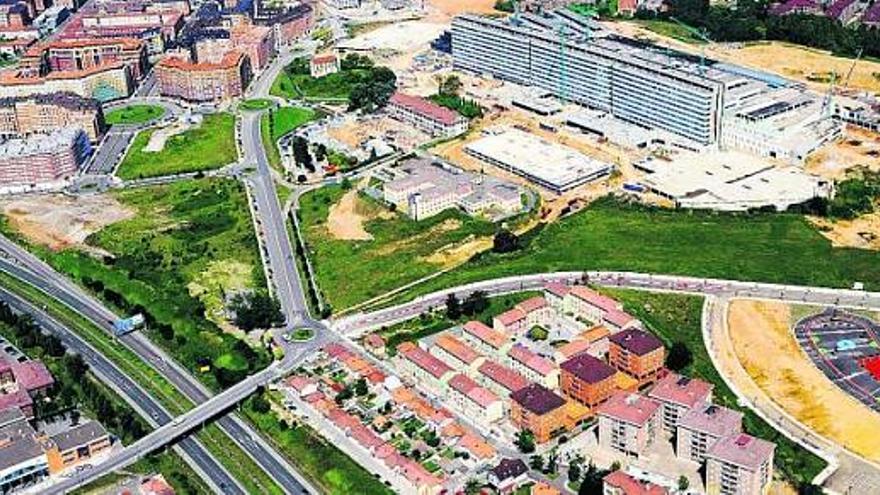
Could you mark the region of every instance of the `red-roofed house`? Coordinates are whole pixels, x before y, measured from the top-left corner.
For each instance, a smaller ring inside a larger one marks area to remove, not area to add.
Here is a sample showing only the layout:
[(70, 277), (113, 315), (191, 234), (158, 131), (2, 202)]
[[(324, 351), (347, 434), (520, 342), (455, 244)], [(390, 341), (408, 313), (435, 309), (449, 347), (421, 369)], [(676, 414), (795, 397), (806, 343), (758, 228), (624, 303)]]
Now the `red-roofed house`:
[(536, 296), (525, 300), (516, 305), (515, 308), (526, 314), (526, 324), (529, 329), (538, 325), (546, 327), (551, 323), (554, 313), (553, 309), (546, 299), (540, 296)]
[(480, 385), (467, 375), (459, 373), (449, 380), (448, 397), (454, 406), (458, 408), (467, 417), (478, 421), (483, 424), (491, 423), (504, 418), (504, 405), (497, 395)]
[(706, 458), (706, 485), (708, 495), (719, 495), (731, 493), (756, 494), (768, 493), (773, 476), (773, 460), (775, 447), (773, 443), (753, 437), (744, 433), (740, 433), (718, 441), (709, 451)]
[(329, 343), (323, 347), (323, 351), (331, 358), (337, 360), (345, 359), (353, 354), (351, 350), (340, 344), (336, 343)]
[(486, 360), (479, 368), (475, 378), (485, 386), (498, 395), (502, 397), (507, 397), (511, 394), (525, 387), (529, 384), (528, 380), (514, 370), (490, 360)]
[(639, 322), (636, 318), (621, 310), (607, 311), (603, 316), (602, 322), (606, 325), (613, 331), (618, 331), (632, 327), (637, 326)]
[(447, 334), (441, 334), (435, 341), (434, 345), (430, 348), (429, 352), (433, 355), (453, 368), (471, 376), (476, 370), (485, 360), (483, 356), (454, 336)]
[(603, 480), (603, 495), (668, 495), (669, 491), (664, 487), (645, 481), (636, 478), (620, 470), (617, 470), (607, 475)]
[(310, 378), (299, 375), (292, 375), (287, 380), (287, 384), (292, 388), (302, 397), (310, 395), (318, 391), (316, 383)]
[(357, 425), (351, 428), (348, 435), (357, 443), (372, 453), (380, 446), (383, 444), (383, 440), (368, 427), (361, 424), (362, 425)]
[(606, 296), (604, 296), (589, 288), (584, 286), (571, 286), (568, 294), (565, 299), (565, 310), (585, 319), (595, 322), (601, 321), (605, 314), (612, 311), (619, 311), (623, 309), (617, 301)]
[(660, 379), (647, 396), (658, 401), (662, 404), (663, 428), (670, 432), (675, 432), (680, 419), (691, 410), (711, 404), (713, 385), (702, 380), (686, 377), (673, 373), (669, 373), (664, 378)]
[(319, 78), (339, 71), (340, 66), (338, 56), (334, 53), (329, 53), (325, 54), (317, 54), (310, 59), (310, 73), (312, 77)]
[(14, 383), (15, 379), (14, 375), (12, 372), (12, 358), (0, 353), (0, 386), (5, 386)]
[(554, 354), (554, 358), (559, 364), (578, 355), (587, 353), (591, 346), (590, 342), (587, 340), (578, 338), (557, 348)]
[(24, 390), (32, 397), (43, 396), (54, 383), (54, 379), (44, 364), (41, 361), (29, 360), (28, 361), (17, 363), (13, 363), (12, 370), (16, 382), (19, 388)]
[(432, 136), (452, 137), (464, 133), (468, 128), (468, 121), (456, 112), (436, 104), (426, 99), (416, 96), (408, 95), (397, 91), (390, 98), (386, 108), (392, 118), (407, 123)]
[(494, 330), (510, 335), (517, 335), (526, 332), (529, 328), (527, 322), (526, 313), (519, 309), (515, 308), (498, 315), (493, 318), (493, 326)]
[(488, 355), (497, 356), (505, 354), (512, 344), (509, 338), (503, 333), (496, 331), (479, 321), (469, 321), (462, 326), (462, 336), (464, 340), (474, 346), (478, 351)]
[(33, 405), (33, 400), (27, 392), (22, 389), (18, 389), (10, 393), (0, 394), (0, 411), (18, 407), (27, 418), (31, 418), (34, 416)]
[(516, 344), (508, 352), (506, 362), (515, 370), (531, 381), (539, 383), (551, 389), (557, 389), (559, 386), (559, 369), (552, 361), (537, 354), (521, 344)]
[(627, 455), (638, 456), (649, 446), (655, 442), (660, 431), (660, 403), (638, 394), (625, 392), (619, 392), (597, 408), (599, 439), (599, 444), (604, 447), (616, 450)]
[(422, 465), (410, 459), (407, 459), (401, 463), (400, 469), (400, 473), (415, 489), (414, 493), (418, 495), (434, 495), (440, 492), (442, 485), (442, 480), (428, 472)]
[(472, 464), (491, 462), (496, 458), (497, 454), (496, 450), (489, 444), (474, 434), (466, 432), (456, 444), (456, 448), (463, 450), (469, 453)]
[(445, 391), (446, 383), (455, 371), (446, 364), (411, 342), (405, 342), (398, 346), (396, 359), (397, 369), (416, 383), (425, 385), (437, 392)]
[(367, 335), (364, 339), (364, 346), (367, 350), (380, 357), (385, 356), (386, 352), (384, 339), (379, 335), (374, 333)]
[(544, 285), (544, 297), (552, 307), (558, 311), (564, 311), (564, 302), (566, 297), (569, 293), (571, 289), (567, 285), (555, 282), (550, 282)]

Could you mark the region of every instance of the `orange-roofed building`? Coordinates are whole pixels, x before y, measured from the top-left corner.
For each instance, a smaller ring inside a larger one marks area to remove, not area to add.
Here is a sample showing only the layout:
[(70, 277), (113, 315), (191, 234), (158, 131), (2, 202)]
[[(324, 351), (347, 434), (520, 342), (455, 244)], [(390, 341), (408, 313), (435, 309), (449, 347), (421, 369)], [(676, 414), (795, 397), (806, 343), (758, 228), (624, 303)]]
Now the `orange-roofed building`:
[(455, 448), (463, 450), (469, 453), (472, 459), (478, 462), (491, 462), (497, 457), (497, 451), (491, 445), (472, 433), (466, 433), (459, 441)]
[(310, 378), (299, 375), (292, 375), (287, 380), (287, 384), (297, 392), (301, 397), (309, 395), (318, 391), (316, 383)]
[(441, 431), (441, 436), (448, 438), (459, 438), (465, 435), (467, 432), (463, 426), (456, 422), (451, 422), (443, 427)]
[(403, 375), (408, 377), (415, 383), (425, 386), (434, 392), (442, 395), (446, 388), (446, 384), (455, 371), (445, 363), (411, 342), (406, 342), (398, 345), (395, 360), (396, 367)]
[(518, 335), (526, 332), (529, 328), (527, 324), (526, 313), (519, 309), (515, 308), (498, 315), (493, 318), (493, 326), (494, 330), (510, 335)]
[(370, 352), (380, 357), (385, 356), (386, 352), (385, 346), (386, 348), (385, 340), (379, 335), (374, 333), (367, 335), (364, 339), (364, 347)]
[(504, 333), (496, 331), (481, 322), (475, 321), (469, 321), (462, 326), (462, 336), (465, 341), (473, 346), (478, 351), (484, 354), (492, 356), (499, 356), (505, 354), (512, 344), (511, 340)]
[(542, 481), (539, 481), (532, 485), (530, 495), (560, 495), (561, 493), (558, 489)]
[(433, 346), (431, 346), (429, 352), (433, 355), (453, 368), (471, 376), (485, 360), (485, 357), (457, 338), (449, 334), (441, 334), (435, 341)]
[(414, 461), (408, 459), (401, 464), (400, 474), (416, 489), (413, 493), (420, 495), (435, 495), (439, 493), (442, 488), (442, 479), (429, 473), (422, 465)]
[(338, 56), (334, 53), (329, 53), (325, 54), (317, 54), (310, 59), (310, 73), (312, 77), (319, 78), (339, 71), (340, 66)]
[(587, 353), (591, 346), (590, 342), (585, 339), (578, 338), (557, 348), (554, 353), (554, 358), (558, 364), (581, 354)]
[(216, 103), (228, 100), (242, 95), (253, 77), (252, 67), (249, 57), (241, 51), (235, 50), (226, 53), (221, 59), (212, 61), (193, 61), (179, 56), (167, 55), (156, 65), (155, 72), (160, 95), (182, 99), (191, 102), (207, 102)]
[(476, 379), (485, 386), (498, 395), (502, 397), (507, 397), (512, 393), (517, 391), (529, 385), (529, 381), (520, 374), (506, 366), (500, 364), (493, 361), (488, 360), (480, 366), (476, 375)]
[(526, 328), (529, 329), (535, 326), (539, 326), (546, 327), (550, 325), (554, 315), (554, 310), (543, 296), (537, 296), (525, 300), (516, 305), (514, 309), (518, 309), (524, 313), (526, 318)]
[(459, 373), (449, 380), (448, 397), (453, 405), (467, 417), (482, 424), (487, 424), (501, 420), (504, 416), (504, 404), (496, 394), (481, 386), (471, 378), (464, 374)]
[(622, 471), (618, 470), (607, 475), (603, 480), (603, 495), (668, 495), (669, 491), (664, 487), (646, 481), (640, 480)]

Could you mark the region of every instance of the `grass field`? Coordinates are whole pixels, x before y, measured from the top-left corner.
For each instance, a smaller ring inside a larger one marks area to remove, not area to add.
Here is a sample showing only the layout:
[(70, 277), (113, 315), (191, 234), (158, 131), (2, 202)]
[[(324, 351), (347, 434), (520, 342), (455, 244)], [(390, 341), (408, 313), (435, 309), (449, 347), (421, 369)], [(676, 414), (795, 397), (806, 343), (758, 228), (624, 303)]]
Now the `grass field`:
[[(324, 493), (330, 495), (346, 495), (354, 493), (361, 495), (390, 495), (394, 493), (363, 468), (335, 446), (328, 442), (308, 426), (299, 424), (291, 426), (280, 420), (273, 411), (265, 412), (255, 411), (250, 400), (243, 405), (245, 416), (258, 426), (285, 457)], [(273, 400), (267, 395), (268, 400)]]
[(703, 379), (714, 384), (714, 402), (744, 412), (744, 428), (746, 432), (777, 444), (774, 463), (782, 477), (796, 486), (809, 483), (825, 466), (824, 461), (785, 437), (751, 411), (738, 406), (735, 396), (722, 379), (713, 365), (704, 345), (701, 328), (702, 297), (615, 289), (602, 289), (603, 292), (622, 302), (626, 310), (638, 318), (669, 347), (674, 342), (679, 341), (686, 345), (692, 353), (693, 363), (682, 374)]
[(283, 107), (265, 114), (261, 118), (261, 135), (263, 143), (270, 165), (280, 169), (281, 165), (281, 158), (276, 143), (283, 136), (317, 117), (317, 113), (307, 108), (291, 107)]
[(389, 214), (388, 210), (374, 201), (358, 197), (359, 206), (367, 220), (364, 225), (366, 231), (373, 236), (372, 240), (359, 241), (341, 240), (334, 238), (326, 226), (330, 207), (338, 201), (345, 192), (340, 186), (330, 186), (305, 194), (301, 199), (300, 219), (308, 250), (325, 298), (334, 308), (344, 308), (433, 273), (438, 269), (437, 265), (425, 259), (443, 247), (464, 241), (474, 236), (491, 236), (495, 230), (494, 224), (473, 218), (457, 211), (449, 210), (431, 218), (416, 222), (401, 214)]
[(130, 105), (114, 109), (105, 114), (105, 119), (108, 124), (140, 124), (148, 122), (161, 117), (165, 114), (164, 108), (157, 105), (151, 105), (137, 104), (135, 105)]
[(347, 100), (352, 88), (357, 84), (364, 81), (371, 71), (364, 69), (358, 69), (344, 70), (318, 78), (315, 78), (308, 74), (297, 73), (289, 67), (282, 71), (274, 82), (270, 90), (271, 95), (289, 99), (296, 98), (304, 98), (313, 100), (342, 101)]
[[(114, 193), (119, 201), (138, 212), (134, 218), (110, 226), (89, 237), (87, 243), (113, 254), (113, 258), (97, 259), (73, 248), (55, 253), (43, 248), (32, 248), (57, 269), (85, 286), (123, 313), (143, 312), (148, 316), (149, 335), (211, 388), (218, 389), (267, 364), (270, 356), (264, 349), (254, 349), (230, 334), (222, 332), (217, 324), (226, 321), (223, 312), (224, 295), (241, 289), (265, 286), (255, 239), (242, 185), (232, 180), (202, 179), (146, 188), (120, 190)], [(231, 363), (243, 359), (250, 365), (248, 370), (210, 368), (223, 354), (238, 355)], [(206, 364), (210, 372), (199, 371)]]
[(274, 103), (272, 100), (268, 99), (260, 98), (244, 100), (239, 106), (239, 109), (246, 110), (262, 110), (270, 108)]
[(685, 27), (675, 22), (657, 19), (651, 20), (635, 20), (633, 22), (655, 33), (687, 43), (695, 44), (706, 43)]
[(202, 124), (197, 128), (169, 137), (161, 151), (155, 152), (143, 151), (156, 129), (148, 129), (137, 134), (116, 175), (125, 180), (215, 169), (238, 160), (234, 134), (234, 116), (227, 113), (205, 115)]
[[(734, 214), (658, 209), (620, 203), (611, 199), (602, 199), (580, 212), (548, 226), (531, 236), (523, 250), (507, 254), (484, 253), (452, 271), (427, 282), (402, 296), (398, 300), (474, 281), (512, 275), (562, 270), (618, 270), (833, 287), (850, 287), (856, 281), (863, 281), (867, 290), (880, 289), (880, 253), (850, 248), (835, 248), (801, 216), (790, 214)], [(319, 271), (319, 282), (326, 287), (339, 286), (340, 281), (324, 279)], [(402, 282), (414, 280), (406, 277)]]

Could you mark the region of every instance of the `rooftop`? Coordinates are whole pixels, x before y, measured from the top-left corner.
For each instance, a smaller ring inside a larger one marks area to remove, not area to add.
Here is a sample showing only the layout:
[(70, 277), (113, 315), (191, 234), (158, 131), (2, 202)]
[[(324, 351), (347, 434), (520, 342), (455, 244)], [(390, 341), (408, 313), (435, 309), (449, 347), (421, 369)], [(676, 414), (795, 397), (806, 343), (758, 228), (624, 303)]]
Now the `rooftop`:
[(0, 473), (19, 464), (45, 455), (42, 447), (36, 438), (36, 435), (33, 429), (27, 421), (17, 421), (0, 428)]
[(640, 480), (620, 470), (616, 470), (603, 478), (604, 484), (620, 489), (623, 495), (665, 495), (669, 493), (667, 489), (661, 486), (648, 482)]
[(440, 379), (446, 374), (452, 372), (452, 368), (447, 365), (421, 348), (409, 342), (405, 342), (397, 347), (398, 353), (400, 354), (420, 368), (426, 371), (435, 378)]
[(435, 345), (441, 348), (445, 351), (453, 356), (460, 361), (468, 365), (472, 364), (479, 359), (481, 355), (450, 334), (442, 334), (435, 341)]
[(630, 328), (609, 336), (609, 340), (632, 353), (641, 356), (663, 348), (663, 344), (657, 337), (650, 333), (634, 328)]
[(511, 399), (528, 411), (537, 415), (543, 415), (564, 406), (566, 402), (563, 398), (544, 386), (536, 383), (532, 383), (526, 387), (519, 390), (511, 395)]
[(580, 354), (562, 363), (560, 367), (564, 370), (572, 374), (582, 381), (593, 384), (600, 382), (614, 376), (617, 371), (612, 367), (603, 361), (588, 354)]
[(655, 415), (660, 407), (660, 403), (656, 401), (635, 393), (623, 392), (617, 392), (607, 401), (597, 408), (597, 414), (601, 416), (606, 416), (640, 427), (647, 423), (650, 418)]
[(65, 452), (69, 450), (85, 446), (99, 439), (107, 437), (108, 433), (101, 423), (96, 421), (88, 421), (51, 437), (51, 439), (58, 448), (60, 452)]
[(596, 307), (606, 312), (610, 312), (619, 310), (619, 303), (612, 298), (602, 295), (586, 286), (575, 285), (570, 288), (570, 294), (575, 297)]
[(513, 324), (517, 322), (525, 319), (526, 315), (522, 310), (515, 308), (504, 312), (500, 314), (495, 317), (499, 322), (505, 326)]
[(520, 344), (515, 344), (508, 353), (508, 356), (526, 367), (542, 376), (547, 376), (556, 370), (556, 366), (549, 360), (535, 353), (526, 347)]
[(544, 285), (545, 291), (558, 297), (564, 297), (569, 294), (570, 290), (569, 286), (559, 283), (554, 282), (550, 282)]
[(540, 296), (536, 296), (525, 300), (515, 306), (522, 311), (527, 314), (540, 309), (547, 307), (548, 304), (545, 298)]
[(518, 459), (511, 459), (505, 458), (500, 461), (499, 464), (491, 469), (492, 474), (500, 481), (511, 479), (514, 479), (524, 474), (528, 471), (528, 468), (522, 460)]
[(450, 387), (470, 399), (481, 407), (486, 408), (497, 402), (498, 398), (494, 393), (482, 387), (472, 379), (466, 375), (459, 373), (451, 378), (449, 382)]
[(742, 433), (720, 439), (709, 451), (707, 456), (754, 471), (759, 470), (762, 464), (773, 456), (776, 444)]
[(395, 92), (389, 100), (389, 104), (400, 106), (430, 119), (441, 123), (445, 125), (452, 125), (461, 120), (463, 118), (456, 112), (436, 104), (424, 98), (399, 92)]
[(528, 380), (515, 371), (507, 367), (493, 361), (487, 360), (478, 369), (481, 374), (489, 379), (505, 388), (509, 392), (515, 392), (524, 388), (529, 384)]
[(693, 409), (680, 418), (679, 423), (681, 427), (710, 434), (716, 437), (720, 437), (728, 435), (732, 433), (741, 431), (743, 414), (740, 412), (721, 406), (711, 404), (704, 407)]
[(712, 384), (699, 379), (694, 379), (673, 373), (670, 373), (658, 381), (648, 395), (652, 398), (692, 408), (700, 403), (708, 401), (714, 388)]
[(463, 325), (463, 331), (468, 334), (490, 346), (496, 349), (500, 348), (509, 341), (508, 337), (502, 333), (496, 331), (479, 321), (469, 321)]

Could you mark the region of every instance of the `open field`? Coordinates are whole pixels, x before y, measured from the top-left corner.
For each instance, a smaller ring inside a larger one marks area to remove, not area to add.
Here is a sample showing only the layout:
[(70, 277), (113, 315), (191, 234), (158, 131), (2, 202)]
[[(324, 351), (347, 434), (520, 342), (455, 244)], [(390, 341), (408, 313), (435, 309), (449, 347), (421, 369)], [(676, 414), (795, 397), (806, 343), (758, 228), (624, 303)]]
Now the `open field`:
[(239, 109), (244, 110), (262, 110), (267, 109), (274, 105), (274, 101), (266, 98), (257, 98), (243, 101), (239, 104)]
[[(808, 358), (798, 344), (792, 332), (792, 319), (791, 308), (785, 304), (761, 301), (740, 300), (731, 302), (728, 317), (731, 338), (736, 355), (743, 367), (763, 391), (783, 409), (818, 433), (871, 460), (880, 461), (880, 416), (843, 391), (827, 378)], [(813, 312), (822, 310), (816, 306)]]
[[(242, 186), (233, 180), (187, 180), (168, 185), (118, 191), (113, 196), (125, 206), (137, 212), (137, 216), (107, 227), (88, 238), (87, 243), (112, 254), (113, 258), (97, 259), (73, 248), (56, 252), (38, 247), (31, 248), (59, 270), (85, 286), (124, 313), (144, 312), (147, 316), (150, 336), (212, 388), (219, 388), (239, 379), (246, 371), (209, 368), (221, 355), (230, 354), (249, 363), (250, 372), (265, 366), (269, 358), (267, 351), (256, 349), (223, 331), (214, 323), (224, 321), (222, 302), (224, 296), (243, 289), (264, 287), (265, 283), (260, 265), (256, 243)], [(209, 372), (198, 371), (204, 365), (208, 365)]]
[(281, 107), (276, 110), (268, 112), (261, 117), (261, 135), (264, 147), (266, 151), (269, 163), (274, 167), (280, 169), (281, 165), (281, 159), (276, 142), (283, 136), (317, 117), (317, 113), (309, 109), (296, 107)]
[(227, 113), (205, 115), (201, 124), (197, 127), (169, 137), (160, 151), (151, 152), (144, 149), (157, 129), (150, 129), (142, 131), (135, 137), (129, 150), (119, 167), (117, 175), (122, 179), (126, 180), (213, 169), (232, 163), (238, 159), (234, 135), (234, 116)]
[(140, 124), (148, 122), (163, 116), (165, 112), (163, 107), (156, 105), (135, 104), (114, 109), (105, 114), (105, 119), (108, 124)]
[(390, 215), (388, 210), (373, 200), (358, 195), (355, 207), (363, 219), (363, 228), (373, 239), (360, 241), (341, 240), (332, 234), (328, 225), (330, 210), (346, 193), (340, 186), (330, 186), (308, 193), (301, 198), (300, 218), (306, 243), (324, 296), (333, 307), (344, 308), (433, 273), (443, 267), (427, 259), (438, 251), (494, 234), (495, 226), (483, 220), (473, 218), (457, 211), (449, 210), (426, 220), (416, 222), (399, 213)]
[(332, 101), (347, 101), (350, 91), (357, 83), (362, 82), (369, 76), (370, 71), (365, 69), (354, 69), (337, 72), (319, 78), (315, 78), (308, 74), (295, 73), (288, 67), (282, 71), (274, 82), (270, 90), (270, 95), (286, 98), (304, 98), (313, 100)]
[[(701, 328), (702, 298), (695, 296), (656, 293), (643, 291), (612, 289), (600, 290), (622, 302), (626, 311), (639, 318), (649, 330), (658, 336), (668, 348), (674, 341), (684, 343), (692, 353), (693, 362), (681, 372), (689, 376), (703, 379), (714, 385), (714, 402), (745, 413), (743, 422), (744, 430), (752, 435), (777, 443), (775, 462), (777, 471), (785, 481), (795, 486), (810, 482), (825, 466), (824, 461), (789, 440), (751, 411), (738, 406), (736, 397), (726, 385), (711, 361), (703, 341)], [(755, 344), (763, 344), (760, 338)]]

